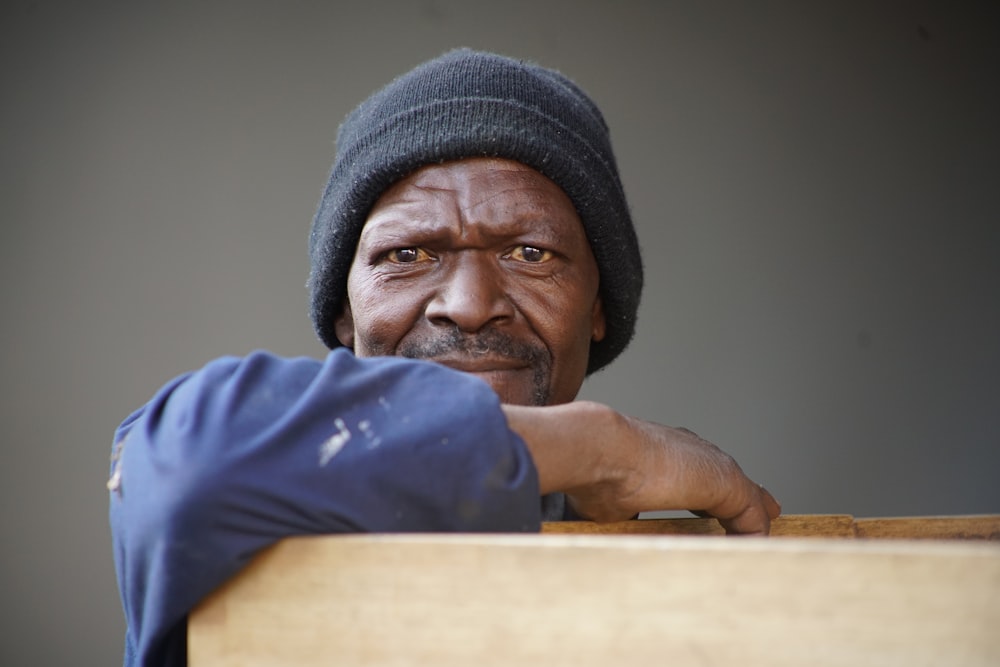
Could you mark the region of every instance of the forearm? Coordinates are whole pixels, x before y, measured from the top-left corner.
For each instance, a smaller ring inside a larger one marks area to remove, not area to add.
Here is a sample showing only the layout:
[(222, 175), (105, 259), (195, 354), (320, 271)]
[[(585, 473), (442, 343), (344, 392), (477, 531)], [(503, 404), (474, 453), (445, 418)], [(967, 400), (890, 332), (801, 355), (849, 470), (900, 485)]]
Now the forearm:
[(595, 485), (615, 476), (616, 472), (613, 457), (606, 456), (606, 449), (619, 446), (611, 435), (615, 422), (623, 417), (603, 404), (584, 401), (578, 401), (556, 406), (534, 407), (504, 404), (502, 408), (507, 418), (509, 427), (523, 439), (535, 463), (542, 495), (558, 491), (568, 493), (575, 489)]

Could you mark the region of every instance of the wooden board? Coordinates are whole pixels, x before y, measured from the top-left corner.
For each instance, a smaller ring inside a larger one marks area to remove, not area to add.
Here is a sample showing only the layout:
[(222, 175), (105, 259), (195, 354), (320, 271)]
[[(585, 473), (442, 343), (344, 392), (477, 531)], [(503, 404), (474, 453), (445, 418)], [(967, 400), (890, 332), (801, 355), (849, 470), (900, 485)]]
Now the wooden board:
[[(671, 519), (649, 519), (599, 524), (588, 521), (556, 522), (543, 523), (542, 533), (565, 534), (634, 534), (667, 535), (725, 535), (724, 531), (716, 519), (700, 518), (673, 518)], [(772, 523), (771, 535), (778, 537), (855, 537), (854, 518), (850, 515), (789, 515), (780, 517)]]
[[(1000, 541), (1000, 515), (937, 516), (933, 517), (856, 518), (847, 514), (782, 515), (772, 523), (771, 537), (818, 537), (988, 540)], [(724, 531), (715, 519), (699, 518), (671, 518), (638, 520), (598, 524), (590, 521), (550, 522), (542, 524), (542, 533), (572, 534), (724, 535)]]
[(545, 534), (541, 535), (362, 535), (290, 538), (262, 553), (249, 567), (205, 601), (189, 618), (189, 654), (191, 667), (361, 665), (496, 666), (503, 665), (850, 665), (1000, 665), (1000, 544), (981, 542), (921, 542), (904, 540), (718, 539), (677, 536)]
[(1000, 541), (1000, 515), (973, 515), (967, 516), (874, 518), (859, 518), (855, 520), (855, 529), (858, 537), (877, 538), (914, 539), (985, 540)]

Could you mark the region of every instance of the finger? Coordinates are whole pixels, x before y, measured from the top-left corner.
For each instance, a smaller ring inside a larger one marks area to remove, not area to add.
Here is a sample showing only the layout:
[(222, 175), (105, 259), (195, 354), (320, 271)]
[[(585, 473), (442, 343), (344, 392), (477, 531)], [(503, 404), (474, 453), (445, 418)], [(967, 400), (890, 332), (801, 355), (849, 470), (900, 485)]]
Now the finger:
[(755, 536), (768, 536), (770, 529), (770, 518), (764, 510), (762, 505), (754, 505), (739, 515), (729, 519), (718, 519), (728, 535)]
[(780, 505), (762, 485), (751, 483), (751, 497), (748, 503), (741, 512), (731, 517), (719, 517), (719, 521), (728, 534), (738, 535), (763, 536), (769, 535), (771, 520), (780, 515)]
[(781, 513), (782, 509), (780, 504), (768, 490), (762, 485), (759, 486), (763, 502), (768, 515), (771, 520), (776, 519)]

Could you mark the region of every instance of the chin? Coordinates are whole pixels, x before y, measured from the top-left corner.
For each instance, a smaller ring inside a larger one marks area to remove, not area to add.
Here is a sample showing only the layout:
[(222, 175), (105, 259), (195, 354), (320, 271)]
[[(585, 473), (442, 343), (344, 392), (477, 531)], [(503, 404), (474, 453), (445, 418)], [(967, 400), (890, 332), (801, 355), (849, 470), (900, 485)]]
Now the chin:
[(510, 377), (511, 372), (478, 372), (472, 374), (485, 381), (496, 392), (502, 403), (514, 405), (541, 406), (548, 404), (549, 392), (547, 385), (543, 386), (533, 381), (533, 374), (517, 373), (520, 377)]

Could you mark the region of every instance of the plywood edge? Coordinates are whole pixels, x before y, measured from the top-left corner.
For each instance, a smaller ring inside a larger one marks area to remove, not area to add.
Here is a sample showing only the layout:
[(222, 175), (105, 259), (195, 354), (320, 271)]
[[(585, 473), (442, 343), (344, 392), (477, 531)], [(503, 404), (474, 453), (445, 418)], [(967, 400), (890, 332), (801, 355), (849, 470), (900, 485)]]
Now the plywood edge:
[(1000, 541), (1000, 515), (966, 515), (964, 516), (935, 516), (879, 518), (859, 518), (855, 520), (857, 536), (863, 538), (945, 540), (975, 540)]
[[(565, 534), (638, 534), (661, 535), (724, 535), (725, 532), (717, 520), (710, 518), (690, 518), (646, 519), (607, 523), (597, 523), (589, 521), (547, 522), (542, 525), (542, 533)], [(808, 515), (782, 515), (772, 522), (771, 535), (777, 537), (854, 537), (854, 518), (847, 514), (812, 514)]]
[[(1000, 515), (972, 515), (960, 516), (856, 518), (848, 514), (807, 514), (803, 515), (782, 515), (772, 522), (771, 537), (870, 538), (905, 539), (1000, 540)], [(542, 524), (542, 532), (547, 534), (674, 535), (723, 536), (725, 531), (714, 518), (691, 518), (647, 519), (608, 523), (598, 523), (587, 521), (547, 522)]]

